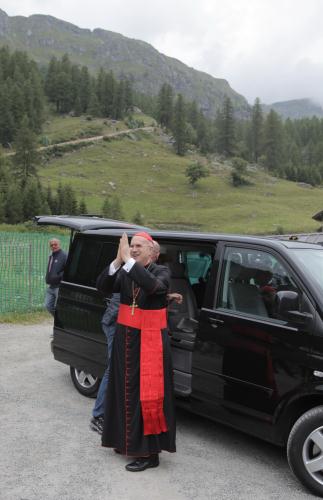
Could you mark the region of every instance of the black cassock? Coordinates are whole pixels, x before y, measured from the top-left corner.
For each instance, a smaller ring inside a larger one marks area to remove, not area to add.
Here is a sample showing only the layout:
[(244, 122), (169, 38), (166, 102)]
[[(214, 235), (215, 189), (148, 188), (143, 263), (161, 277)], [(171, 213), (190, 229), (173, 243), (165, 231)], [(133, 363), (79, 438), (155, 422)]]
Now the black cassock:
[[(104, 427), (102, 438), (102, 445), (106, 447), (112, 447), (129, 456), (145, 456), (165, 450), (171, 452), (176, 452), (175, 438), (176, 434), (176, 429), (173, 386), (173, 373), (169, 338), (167, 328), (161, 330), (163, 354), (164, 384), (164, 414), (168, 430), (159, 434), (144, 435), (140, 396), (140, 353), (141, 331), (137, 329), (117, 323), (110, 364), (110, 372), (105, 404)], [(97, 281), (97, 288), (104, 293), (115, 292), (120, 292), (120, 303), (131, 306), (133, 302), (133, 296), (136, 295), (136, 303), (141, 310), (153, 310), (166, 308), (169, 285), (169, 273), (168, 268), (152, 263), (146, 268), (136, 262), (128, 274), (122, 267), (114, 276), (109, 276), (109, 266), (102, 272)]]

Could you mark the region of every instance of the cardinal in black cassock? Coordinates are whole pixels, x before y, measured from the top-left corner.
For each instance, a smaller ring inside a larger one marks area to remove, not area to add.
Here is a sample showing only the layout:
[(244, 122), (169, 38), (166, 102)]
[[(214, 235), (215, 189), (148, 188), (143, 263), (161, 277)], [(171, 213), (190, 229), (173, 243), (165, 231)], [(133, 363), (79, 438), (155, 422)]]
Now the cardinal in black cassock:
[(98, 277), (97, 288), (104, 293), (120, 292), (120, 306), (110, 365), (110, 376), (107, 390), (102, 445), (114, 448), (116, 452), (136, 458), (125, 468), (130, 471), (140, 471), (159, 465), (159, 453), (163, 450), (176, 452), (175, 437), (176, 431), (173, 387), (173, 375), (166, 313), (167, 297), (170, 281), (168, 268), (153, 263), (153, 240), (149, 234), (142, 232), (134, 236), (129, 247), (127, 235), (124, 233), (120, 241), (117, 257)]

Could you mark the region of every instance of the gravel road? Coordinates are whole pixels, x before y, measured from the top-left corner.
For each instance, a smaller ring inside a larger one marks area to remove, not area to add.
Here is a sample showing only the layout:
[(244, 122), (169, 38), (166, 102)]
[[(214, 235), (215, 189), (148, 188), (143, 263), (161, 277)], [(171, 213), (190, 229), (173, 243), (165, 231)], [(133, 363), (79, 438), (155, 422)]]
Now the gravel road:
[(50, 335), (52, 328), (50, 323), (29, 326), (0, 324), (0, 398), (1, 404), (0, 423), (0, 500), (9, 500), (189, 500), (193, 499), (210, 500), (234, 499), (249, 500), (291, 499), (295, 500), (312, 498), (294, 478), (287, 465), (284, 451), (223, 426), (178, 410), (177, 454), (162, 453), (160, 467), (136, 474), (127, 472), (124, 467), (128, 460), (101, 446), (99, 436), (88, 429), (93, 400), (81, 396), (74, 388), (70, 379), (68, 367), (55, 361), (50, 351)]

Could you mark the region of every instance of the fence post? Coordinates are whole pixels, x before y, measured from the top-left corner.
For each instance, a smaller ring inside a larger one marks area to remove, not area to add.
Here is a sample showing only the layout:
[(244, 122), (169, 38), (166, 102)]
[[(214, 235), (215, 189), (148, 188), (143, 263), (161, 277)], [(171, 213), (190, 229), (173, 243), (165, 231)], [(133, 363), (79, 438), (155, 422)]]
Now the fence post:
[(32, 243), (29, 243), (29, 301), (30, 309), (32, 306)]

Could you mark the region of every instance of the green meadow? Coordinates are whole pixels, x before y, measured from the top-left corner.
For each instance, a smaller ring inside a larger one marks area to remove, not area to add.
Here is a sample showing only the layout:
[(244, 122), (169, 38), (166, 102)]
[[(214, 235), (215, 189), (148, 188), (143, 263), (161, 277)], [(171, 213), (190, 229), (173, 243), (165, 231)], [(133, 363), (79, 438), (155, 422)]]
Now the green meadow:
[[(156, 228), (170, 228), (207, 231), (264, 234), (280, 232), (308, 232), (317, 230), (318, 224), (310, 218), (323, 207), (323, 189), (306, 187), (270, 176), (261, 167), (249, 167), (248, 179), (253, 185), (234, 188), (230, 181), (231, 166), (229, 161), (222, 161), (218, 158), (201, 159), (209, 166), (210, 176), (199, 181), (193, 190), (189, 184), (184, 171), (189, 164), (200, 159), (197, 153), (190, 151), (183, 158), (176, 155), (167, 137), (158, 128), (152, 132), (131, 132), (126, 136), (106, 139), (74, 150), (69, 146), (63, 156), (50, 158), (39, 170), (41, 182), (55, 189), (59, 183), (70, 184), (80, 198), (84, 197), (89, 212), (99, 214), (105, 197), (117, 195), (121, 202), (125, 218), (130, 221), (138, 211), (142, 213), (144, 224)], [(126, 128), (124, 124), (98, 120), (87, 122), (84, 118), (53, 119), (44, 134), (51, 138), (51, 142), (65, 140), (82, 136), (79, 131), (92, 126), (101, 130), (98, 135), (112, 133), (116, 128), (120, 131)], [(152, 119), (145, 116), (145, 125), (152, 125)]]

